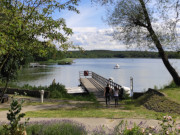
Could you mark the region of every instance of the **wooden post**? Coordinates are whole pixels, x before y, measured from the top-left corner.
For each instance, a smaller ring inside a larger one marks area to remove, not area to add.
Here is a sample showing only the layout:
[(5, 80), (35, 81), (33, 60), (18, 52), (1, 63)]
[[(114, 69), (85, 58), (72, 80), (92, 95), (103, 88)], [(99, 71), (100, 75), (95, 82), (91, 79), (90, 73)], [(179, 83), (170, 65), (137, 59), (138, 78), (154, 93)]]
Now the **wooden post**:
[(42, 90), (40, 91), (41, 95), (41, 103), (43, 103), (44, 95), (44, 90)]

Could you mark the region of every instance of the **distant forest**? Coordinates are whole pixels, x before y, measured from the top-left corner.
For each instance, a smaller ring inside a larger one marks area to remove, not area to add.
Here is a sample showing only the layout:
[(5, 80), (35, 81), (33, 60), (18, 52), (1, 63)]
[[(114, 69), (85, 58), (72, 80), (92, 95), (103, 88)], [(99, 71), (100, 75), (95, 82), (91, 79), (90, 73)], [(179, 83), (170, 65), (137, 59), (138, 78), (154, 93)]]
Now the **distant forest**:
[[(69, 51), (65, 53), (65, 57), (68, 58), (159, 58), (159, 56), (157, 52), (141, 51), (118, 51), (102, 50), (93, 50), (91, 51)], [(174, 52), (167, 52), (168, 56), (168, 58), (180, 58), (180, 53)]]

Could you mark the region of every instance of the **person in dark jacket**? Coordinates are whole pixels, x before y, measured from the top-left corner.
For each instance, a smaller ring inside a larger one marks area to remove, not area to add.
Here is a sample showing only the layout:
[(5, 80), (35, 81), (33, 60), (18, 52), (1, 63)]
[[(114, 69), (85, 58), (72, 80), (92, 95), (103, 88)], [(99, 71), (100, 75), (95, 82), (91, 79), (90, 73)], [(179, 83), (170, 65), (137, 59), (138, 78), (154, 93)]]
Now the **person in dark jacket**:
[(106, 100), (106, 105), (109, 105), (110, 103), (110, 97), (111, 89), (108, 83), (104, 90), (104, 96)]

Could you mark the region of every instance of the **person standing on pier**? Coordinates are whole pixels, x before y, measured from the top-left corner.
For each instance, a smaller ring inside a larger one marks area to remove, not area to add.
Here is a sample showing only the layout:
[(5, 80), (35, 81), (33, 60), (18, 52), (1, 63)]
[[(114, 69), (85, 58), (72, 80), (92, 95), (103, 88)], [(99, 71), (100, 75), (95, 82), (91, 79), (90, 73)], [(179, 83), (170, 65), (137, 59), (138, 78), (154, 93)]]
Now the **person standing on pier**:
[(115, 108), (118, 104), (119, 92), (119, 90), (115, 85), (114, 89), (113, 93), (114, 93), (115, 104)]
[(106, 105), (109, 105), (110, 103), (110, 95), (111, 89), (108, 83), (107, 86), (106, 86), (104, 91), (104, 95), (106, 99)]

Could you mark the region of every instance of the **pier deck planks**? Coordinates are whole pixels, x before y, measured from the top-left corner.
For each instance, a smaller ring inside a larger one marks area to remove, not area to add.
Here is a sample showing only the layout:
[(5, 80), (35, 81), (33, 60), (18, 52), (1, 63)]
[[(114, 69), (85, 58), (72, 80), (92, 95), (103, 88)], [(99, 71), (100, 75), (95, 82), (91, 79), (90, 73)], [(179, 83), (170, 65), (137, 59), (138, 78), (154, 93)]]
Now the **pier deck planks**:
[[(87, 90), (88, 92), (92, 93), (96, 96), (98, 101), (104, 101), (104, 96), (103, 98), (104, 90), (102, 85), (101, 87), (103, 88), (101, 90), (97, 88), (94, 84), (91, 83), (93, 82), (89, 80), (93, 78), (80, 78), (80, 81)], [(96, 82), (99, 86), (100, 84), (94, 80), (93, 81)]]

